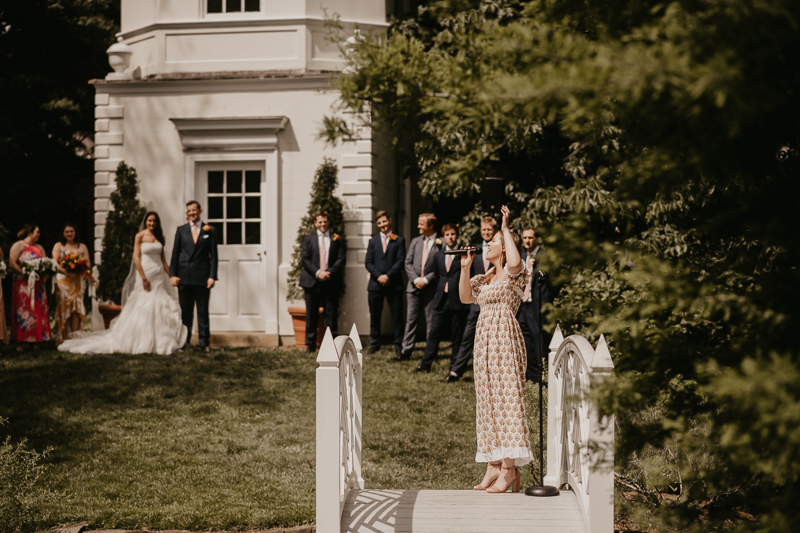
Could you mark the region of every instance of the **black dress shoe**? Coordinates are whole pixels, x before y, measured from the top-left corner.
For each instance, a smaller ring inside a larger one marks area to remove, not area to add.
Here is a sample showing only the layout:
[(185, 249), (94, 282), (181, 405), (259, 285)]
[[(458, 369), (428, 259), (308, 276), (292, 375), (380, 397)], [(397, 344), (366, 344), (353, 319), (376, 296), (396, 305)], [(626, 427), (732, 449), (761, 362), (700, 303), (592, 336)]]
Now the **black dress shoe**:
[(200, 351), (204, 353), (210, 353), (210, 351), (211, 351), (209, 346), (204, 346), (200, 348)]
[(399, 351), (395, 356), (390, 359), (393, 361), (404, 361), (410, 359), (411, 354), (409, 353), (411, 352), (405, 352)]
[(430, 373), (430, 367), (425, 367), (421, 365), (418, 365), (417, 367), (413, 369), (413, 372), (418, 373), (423, 373), (421, 372)]
[(447, 375), (443, 381), (445, 383), (454, 383), (458, 381), (459, 381), (460, 377), (458, 375), (451, 372)]

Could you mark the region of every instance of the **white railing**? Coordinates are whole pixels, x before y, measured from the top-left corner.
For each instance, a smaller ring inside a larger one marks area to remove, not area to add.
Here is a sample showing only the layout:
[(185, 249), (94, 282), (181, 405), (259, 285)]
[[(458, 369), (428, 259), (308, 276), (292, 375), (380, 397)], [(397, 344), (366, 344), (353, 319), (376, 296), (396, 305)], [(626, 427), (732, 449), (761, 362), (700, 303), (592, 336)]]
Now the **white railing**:
[(613, 471), (614, 415), (598, 418), (596, 408), (587, 398), (592, 383), (610, 376), (614, 367), (605, 339), (602, 335), (595, 350), (584, 337), (574, 335), (564, 339), (558, 325), (550, 344), (548, 378), (547, 468), (544, 484), (560, 487), (567, 485), (575, 492), (583, 514), (588, 533), (612, 533), (614, 529), (613, 522), (613, 494), (614, 488)]
[(316, 533), (339, 533), (341, 516), (349, 489), (364, 489), (364, 481), (362, 477), (362, 348), (355, 323), (349, 336), (341, 335), (334, 339), (328, 328), (317, 356), (316, 385)]

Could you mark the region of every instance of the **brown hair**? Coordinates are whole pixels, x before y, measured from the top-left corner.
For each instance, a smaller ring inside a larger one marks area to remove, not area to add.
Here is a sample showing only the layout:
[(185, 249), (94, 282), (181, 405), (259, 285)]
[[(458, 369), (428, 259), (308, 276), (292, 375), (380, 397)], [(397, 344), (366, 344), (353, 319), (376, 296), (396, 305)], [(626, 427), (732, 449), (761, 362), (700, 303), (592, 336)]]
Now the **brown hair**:
[(202, 210), (201, 204), (198, 201), (194, 200), (190, 200), (186, 205), (187, 208), (193, 204), (195, 204), (196, 205), (198, 210)]
[(522, 230), (523, 234), (526, 231), (534, 231), (535, 234), (535, 230), (534, 227), (528, 224), (529, 225), (525, 225)]
[(481, 224), (490, 224), (494, 229), (496, 232), (498, 229), (498, 224), (495, 218), (494, 218), (490, 216), (486, 216), (481, 219)]
[(315, 220), (319, 217), (323, 217), (327, 218), (329, 217), (327, 212), (326, 211), (318, 210), (314, 213), (314, 220)]
[[(519, 252), (521, 241), (521, 239), (514, 228), (509, 228), (509, 232), (514, 245)], [(505, 247), (508, 245), (503, 238), (503, 246), (504, 248), (501, 254), (501, 265), (505, 265), (507, 261), (505, 251)], [(487, 284), (491, 282), (497, 271), (492, 271), (492, 273), (485, 276), (484, 280), (484, 284)]]
[(79, 234), (77, 226), (70, 222), (64, 224), (61, 237), (59, 241), (64, 247), (67, 242), (65, 237), (63, 235), (64, 230), (68, 227), (73, 228), (75, 234), (74, 241), (75, 245), (80, 245), (81, 243), (79, 239)]
[(38, 225), (34, 224), (25, 224), (22, 228), (17, 234), (17, 236), (20, 240), (24, 239), (35, 231)]
[(443, 225), (441, 230), (443, 235), (446, 231), (450, 230), (454, 230), (458, 236), (459, 231), (457, 225), (449, 223)]
[(385, 210), (381, 210), (377, 212), (375, 216), (375, 220), (376, 222), (381, 218), (385, 216), (387, 219), (391, 220), (391, 218)]
[(436, 216), (432, 213), (423, 213), (418, 216), (421, 218), (425, 218), (428, 227), (433, 227), (435, 224), (437, 220)]

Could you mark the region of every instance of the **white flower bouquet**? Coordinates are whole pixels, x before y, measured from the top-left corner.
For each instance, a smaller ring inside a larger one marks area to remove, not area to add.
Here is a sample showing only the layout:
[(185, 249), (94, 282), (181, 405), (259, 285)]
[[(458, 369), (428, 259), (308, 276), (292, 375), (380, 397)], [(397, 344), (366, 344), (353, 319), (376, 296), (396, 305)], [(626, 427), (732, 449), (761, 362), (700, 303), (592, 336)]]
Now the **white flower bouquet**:
[(7, 273), (7, 266), (5, 261), (0, 260), (0, 280), (4, 279), (6, 277)]
[(35, 284), (41, 275), (53, 274), (57, 273), (57, 263), (52, 259), (46, 257), (33, 259), (22, 262), (20, 266), (23, 275), (27, 275), (28, 279), (26, 291), (29, 298), (33, 298)]

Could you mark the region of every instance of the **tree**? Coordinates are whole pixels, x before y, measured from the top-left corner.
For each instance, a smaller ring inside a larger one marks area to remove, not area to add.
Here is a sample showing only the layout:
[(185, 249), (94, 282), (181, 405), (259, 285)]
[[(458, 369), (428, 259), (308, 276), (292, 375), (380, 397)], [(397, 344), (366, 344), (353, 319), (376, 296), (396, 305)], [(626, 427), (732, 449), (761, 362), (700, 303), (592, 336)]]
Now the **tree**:
[[(343, 107), (354, 112), (375, 108), (370, 125), (389, 136), (425, 195), (454, 197), (479, 195), (481, 177), (491, 174), (508, 176), (507, 199), (520, 222), (546, 227), (550, 271), (563, 290), (550, 315), (569, 333), (609, 337), (617, 371), (614, 379), (595, 392), (601, 412), (617, 412), (617, 510), (638, 527), (680, 531), (734, 530), (785, 531), (795, 528), (800, 516), (794, 502), (800, 494), (800, 462), (795, 460), (800, 439), (800, 350), (793, 336), (799, 318), (792, 287), (798, 286), (800, 243), (791, 218), (800, 198), (798, 163), (800, 156), (800, 81), (793, 59), (800, 51), (800, 5), (789, 0), (706, 2), (586, 2), (582, 0), (514, 2), (488, 0), (454, 13), (438, 5), (438, 19), (396, 24), (387, 39), (366, 36), (349, 56), (353, 73), (336, 79)], [(333, 116), (325, 122), (331, 143), (351, 134), (353, 126)]]
[(117, 167), (115, 180), (117, 188), (110, 196), (113, 208), (107, 216), (99, 269), (99, 285), (97, 291), (98, 298), (115, 302), (121, 302), (122, 289), (132, 264), (135, 235), (139, 232), (146, 210), (138, 200), (139, 187), (136, 170), (122, 162)]
[[(318, 211), (327, 212), (330, 232), (341, 236), (344, 245), (346, 248), (346, 236), (344, 232), (344, 214), (342, 201), (333, 195), (338, 183), (338, 169), (335, 160), (326, 157), (316, 171), (311, 190), (311, 199), (308, 205), (308, 209), (300, 224), (292, 256), (291, 268), (288, 274), (288, 300), (302, 301), (304, 297), (303, 289), (299, 287), (299, 280), (303, 267), (301, 259), (301, 250), (303, 241), (306, 236), (316, 231), (315, 223), (315, 213)], [(339, 297), (344, 294), (345, 287), (341, 285)]]

